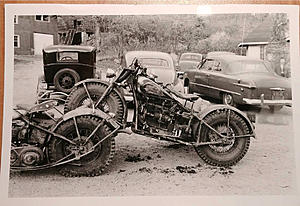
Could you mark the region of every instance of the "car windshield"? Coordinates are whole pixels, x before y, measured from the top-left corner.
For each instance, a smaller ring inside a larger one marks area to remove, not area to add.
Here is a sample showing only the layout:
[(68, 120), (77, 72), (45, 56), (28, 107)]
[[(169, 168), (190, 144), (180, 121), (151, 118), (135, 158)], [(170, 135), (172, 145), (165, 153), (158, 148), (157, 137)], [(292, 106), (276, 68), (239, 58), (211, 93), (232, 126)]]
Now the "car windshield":
[(269, 71), (264, 63), (259, 61), (235, 61), (237, 62), (230, 63), (228, 66), (226, 73), (231, 74), (249, 73), (269, 73)]
[(170, 68), (170, 66), (167, 60), (158, 58), (139, 58), (139, 59), (143, 66), (154, 67), (163, 67)]
[(200, 62), (202, 60), (202, 56), (200, 55), (192, 55), (188, 54), (190, 55), (182, 55), (180, 59), (182, 61), (196, 61)]

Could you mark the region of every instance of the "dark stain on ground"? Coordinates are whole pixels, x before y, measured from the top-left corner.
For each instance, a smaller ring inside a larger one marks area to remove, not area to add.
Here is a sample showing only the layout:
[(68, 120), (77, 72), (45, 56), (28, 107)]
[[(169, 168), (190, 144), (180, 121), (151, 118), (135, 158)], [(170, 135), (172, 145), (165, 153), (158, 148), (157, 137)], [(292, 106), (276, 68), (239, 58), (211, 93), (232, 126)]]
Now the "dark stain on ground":
[(139, 153), (138, 155), (132, 155), (134, 156), (128, 155), (125, 160), (125, 161), (130, 162), (135, 162), (144, 161), (143, 157), (142, 159)]
[(234, 173), (234, 172), (231, 167), (211, 167), (209, 168), (215, 171), (210, 175), (210, 179), (211, 178), (217, 174), (218, 173), (222, 175), (227, 176)]
[(130, 162), (138, 162), (148, 160), (152, 160), (152, 157), (148, 155), (148, 156), (143, 157), (142, 158), (140, 154), (136, 155), (132, 155), (134, 156), (128, 155), (125, 160), (125, 161)]
[(181, 173), (188, 173), (193, 174), (197, 173), (194, 166), (177, 166), (176, 169), (177, 170)]
[(152, 170), (151, 169), (146, 167), (143, 167), (139, 169), (140, 172), (151, 173), (152, 173)]

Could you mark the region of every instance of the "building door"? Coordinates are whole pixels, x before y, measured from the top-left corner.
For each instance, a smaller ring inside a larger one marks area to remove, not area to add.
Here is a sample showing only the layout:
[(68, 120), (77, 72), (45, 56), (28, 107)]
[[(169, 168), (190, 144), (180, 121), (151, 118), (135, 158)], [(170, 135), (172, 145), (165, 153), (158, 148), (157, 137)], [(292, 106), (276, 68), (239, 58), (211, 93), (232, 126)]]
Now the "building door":
[(250, 57), (259, 59), (260, 57), (261, 50), (259, 49), (261, 49), (260, 46), (249, 46), (247, 52), (246, 56), (249, 56)]
[(54, 42), (53, 35), (49, 34), (35, 33), (34, 34), (34, 55), (42, 55), (42, 49), (50, 45), (53, 45)]

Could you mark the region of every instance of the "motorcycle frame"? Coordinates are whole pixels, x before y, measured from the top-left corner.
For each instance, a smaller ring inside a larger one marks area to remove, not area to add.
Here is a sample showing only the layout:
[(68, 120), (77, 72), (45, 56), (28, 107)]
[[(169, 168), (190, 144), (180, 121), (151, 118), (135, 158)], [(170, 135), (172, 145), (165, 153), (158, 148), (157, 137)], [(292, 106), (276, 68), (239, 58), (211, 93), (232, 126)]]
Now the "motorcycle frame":
[[(102, 95), (95, 104), (92, 104), (92, 109), (95, 110), (100, 103), (115, 89), (119, 89), (119, 87), (123, 87), (126, 85), (122, 82), (127, 82), (133, 94), (134, 106), (135, 127), (133, 132), (161, 140), (165, 140), (175, 142), (186, 145), (198, 146), (211, 145), (221, 144), (225, 144), (229, 141), (200, 142), (200, 138), (199, 135), (196, 142), (190, 142), (179, 140), (177, 136), (167, 135), (163, 134), (159, 134), (150, 133), (152, 134), (147, 134), (137, 128), (138, 122), (138, 105), (139, 103), (137, 99), (137, 89), (134, 83), (137, 81), (138, 75), (144, 75), (150, 79), (146, 72), (146, 68), (143, 68), (138, 65), (135, 65), (137, 63), (133, 63), (132, 65), (127, 68), (123, 69), (108, 86)], [(163, 93), (173, 100), (184, 110), (191, 113), (191, 116), (189, 122), (188, 127), (190, 127), (191, 121), (195, 118), (200, 122), (200, 126), (199, 130), (200, 132), (203, 124), (219, 136), (224, 139), (229, 137), (221, 134), (204, 121), (204, 117), (208, 114), (216, 109), (227, 109), (228, 113), (227, 118), (228, 126), (229, 124), (230, 111), (232, 110), (237, 113), (245, 120), (250, 131), (249, 134), (244, 135), (234, 136), (236, 138), (242, 138), (255, 137), (254, 129), (252, 124), (245, 114), (241, 113), (240, 111), (233, 107), (226, 105), (218, 106), (211, 109), (203, 115), (196, 112), (193, 109), (194, 102), (192, 102), (192, 108), (190, 109), (185, 107), (185, 105), (188, 100), (186, 100), (184, 105), (172, 97), (173, 96), (164, 90), (167, 88), (162, 88)], [(93, 102), (85, 83), (83, 81), (83, 85), (90, 101)], [(123, 132), (128, 133), (123, 130), (118, 131), (118, 134)], [(134, 69), (130, 68), (134, 65), (137, 68)], [(127, 107), (125, 112), (129, 112), (128, 111)], [(121, 128), (122, 125), (118, 122)], [(135, 73), (133, 76), (131, 72)], [(141, 70), (140, 74), (137, 73)]]

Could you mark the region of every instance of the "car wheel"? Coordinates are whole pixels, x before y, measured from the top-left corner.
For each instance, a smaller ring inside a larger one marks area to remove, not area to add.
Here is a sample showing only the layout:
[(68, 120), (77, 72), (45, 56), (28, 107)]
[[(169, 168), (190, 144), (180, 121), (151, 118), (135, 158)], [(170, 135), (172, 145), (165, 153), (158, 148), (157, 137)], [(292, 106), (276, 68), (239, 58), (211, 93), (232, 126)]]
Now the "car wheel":
[(236, 104), (235, 103), (232, 95), (227, 93), (223, 93), (225, 94), (222, 94), (223, 105), (224, 104), (232, 106), (236, 106)]
[(76, 83), (80, 81), (80, 77), (78, 73), (72, 69), (66, 68), (57, 72), (54, 77), (54, 80), (53, 80), (55, 88), (59, 91), (66, 93), (70, 93), (73, 87)]

